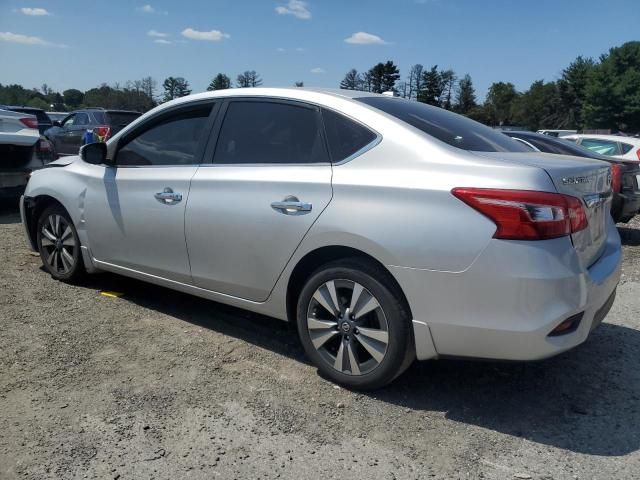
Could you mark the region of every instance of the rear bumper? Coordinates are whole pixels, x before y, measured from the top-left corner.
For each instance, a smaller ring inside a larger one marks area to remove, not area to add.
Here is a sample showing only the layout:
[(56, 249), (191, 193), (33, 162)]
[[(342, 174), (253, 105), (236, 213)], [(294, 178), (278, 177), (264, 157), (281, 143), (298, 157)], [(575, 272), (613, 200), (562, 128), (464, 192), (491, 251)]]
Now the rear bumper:
[[(510, 360), (536, 360), (552, 356), (572, 348), (585, 341), (592, 329), (600, 323), (611, 307), (621, 272), (621, 252), (620, 239), (614, 224), (610, 221), (608, 239), (603, 255), (588, 270), (582, 267), (568, 237), (538, 242), (527, 242), (492, 240), (486, 249), (465, 272), (438, 272), (396, 267), (389, 267), (405, 292), (414, 318), (417, 359), (450, 356)], [(576, 315), (583, 315), (576, 329), (563, 335), (549, 336), (550, 332), (567, 319)]]

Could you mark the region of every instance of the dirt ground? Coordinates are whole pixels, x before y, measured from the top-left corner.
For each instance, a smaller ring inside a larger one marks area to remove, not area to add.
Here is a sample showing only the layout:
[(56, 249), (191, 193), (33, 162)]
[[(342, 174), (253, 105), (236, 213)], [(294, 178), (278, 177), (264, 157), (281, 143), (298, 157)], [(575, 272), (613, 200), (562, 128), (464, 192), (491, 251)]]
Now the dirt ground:
[[(315, 478), (418, 479), (640, 479), (640, 220), (620, 228), (625, 246), (624, 276), (612, 312), (584, 345), (559, 357), (538, 363), (504, 364), (491, 362), (439, 361), (416, 363), (390, 387), (371, 394), (353, 393), (324, 381), (305, 359), (295, 333), (283, 323), (115, 275), (95, 275), (79, 287), (53, 281), (26, 247), (16, 208), (4, 207), (0, 218), (0, 478), (200, 479)], [(123, 298), (103, 298), (101, 290), (123, 291)]]

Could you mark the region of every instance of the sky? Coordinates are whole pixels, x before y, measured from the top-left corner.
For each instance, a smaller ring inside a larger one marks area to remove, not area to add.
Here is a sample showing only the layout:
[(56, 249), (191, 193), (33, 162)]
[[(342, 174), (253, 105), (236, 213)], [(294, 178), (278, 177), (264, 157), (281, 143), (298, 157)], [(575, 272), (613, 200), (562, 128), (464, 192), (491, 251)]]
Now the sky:
[(263, 86), (291, 86), (298, 80), (307, 86), (336, 87), (350, 68), (365, 71), (378, 62), (392, 60), (399, 66), (403, 80), (414, 63), (452, 69), (460, 76), (470, 73), (480, 100), (494, 81), (510, 81), (523, 91), (536, 79), (555, 80), (577, 55), (598, 57), (612, 47), (639, 38), (640, 8), (639, 0), (483, 0), (172, 0), (110, 0), (102, 2), (86, 0), (0, 0), (0, 84), (18, 83), (31, 89), (45, 83), (59, 92), (68, 88), (84, 90), (106, 83), (123, 83), (150, 75), (160, 84), (168, 76), (183, 76), (189, 81), (194, 93), (205, 90), (214, 75), (222, 71), (233, 79), (243, 70), (255, 70), (263, 77)]

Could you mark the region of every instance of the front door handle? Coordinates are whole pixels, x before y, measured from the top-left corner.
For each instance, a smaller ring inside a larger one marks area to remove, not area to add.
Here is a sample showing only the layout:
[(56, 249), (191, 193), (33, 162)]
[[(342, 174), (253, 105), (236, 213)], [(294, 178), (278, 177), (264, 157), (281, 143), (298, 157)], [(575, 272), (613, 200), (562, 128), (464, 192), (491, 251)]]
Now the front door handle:
[(312, 211), (312, 204), (304, 202), (299, 201), (298, 197), (292, 196), (287, 196), (284, 200), (280, 201), (275, 201), (271, 203), (271, 207), (275, 210), (287, 215), (301, 215), (306, 214)]
[(160, 202), (169, 205), (179, 203), (182, 199), (182, 194), (178, 193), (174, 193), (171, 188), (167, 187), (161, 192), (155, 193), (154, 197)]

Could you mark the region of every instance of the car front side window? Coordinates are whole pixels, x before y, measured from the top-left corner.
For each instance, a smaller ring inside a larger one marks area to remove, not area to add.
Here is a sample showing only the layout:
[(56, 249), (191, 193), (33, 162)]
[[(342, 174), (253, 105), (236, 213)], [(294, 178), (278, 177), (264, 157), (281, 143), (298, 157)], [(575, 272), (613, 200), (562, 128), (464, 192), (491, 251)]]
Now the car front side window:
[(212, 104), (188, 108), (167, 115), (158, 120), (151, 120), (152, 124), (147, 127), (141, 125), (142, 131), (138, 130), (132, 138), (124, 138), (124, 144), (118, 149), (115, 159), (115, 164), (119, 166), (166, 166), (173, 165), (177, 166), (199, 164), (201, 159), (197, 155), (197, 150), (203, 136), (212, 107)]
[(76, 114), (72, 114), (62, 121), (61, 126), (64, 127), (69, 127), (73, 125), (75, 120)]

